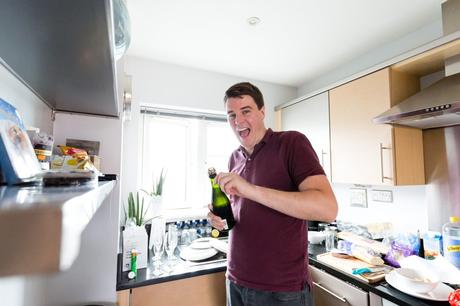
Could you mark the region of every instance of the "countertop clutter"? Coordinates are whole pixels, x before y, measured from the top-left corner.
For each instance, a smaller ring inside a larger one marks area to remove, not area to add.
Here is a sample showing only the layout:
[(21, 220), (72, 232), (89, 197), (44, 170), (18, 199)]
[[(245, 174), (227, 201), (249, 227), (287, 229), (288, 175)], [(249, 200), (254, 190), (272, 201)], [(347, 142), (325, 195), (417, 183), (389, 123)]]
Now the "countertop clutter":
[[(418, 305), (422, 306), (435, 305), (449, 305), (448, 301), (438, 301), (414, 297), (403, 292), (393, 287), (385, 280), (373, 284), (350, 275), (318, 260), (318, 256), (325, 253), (325, 246), (309, 244), (309, 262), (310, 266), (320, 270), (359, 289), (367, 294), (375, 296), (379, 299), (384, 299), (396, 304), (409, 306)], [(222, 261), (193, 265), (179, 259), (180, 263), (176, 264), (174, 270), (170, 272), (156, 277), (151, 274), (150, 268), (138, 270), (137, 279), (129, 280), (127, 276), (128, 272), (121, 272), (121, 253), (118, 257), (117, 291), (158, 284), (160, 283), (189, 278), (202, 275), (212, 274), (226, 270), (226, 261)], [(162, 265), (168, 265), (167, 260)], [(334, 290), (334, 288), (329, 289)]]
[(70, 267), (79, 253), (80, 245), (80, 236), (102, 203), (108, 196), (115, 185), (115, 181), (108, 181), (95, 184), (66, 187), (14, 186), (0, 186), (0, 240), (2, 244), (0, 251), (0, 276), (23, 274), (46, 273), (62, 271)]

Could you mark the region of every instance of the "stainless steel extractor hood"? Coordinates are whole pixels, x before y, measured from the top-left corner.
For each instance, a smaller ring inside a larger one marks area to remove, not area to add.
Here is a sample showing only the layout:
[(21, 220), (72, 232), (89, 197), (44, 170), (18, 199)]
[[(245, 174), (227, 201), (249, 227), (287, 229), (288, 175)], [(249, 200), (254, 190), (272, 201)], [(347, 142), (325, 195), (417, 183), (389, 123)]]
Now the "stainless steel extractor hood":
[[(460, 125), (460, 55), (456, 55), (445, 60), (445, 78), (442, 79), (405, 100), (385, 112), (374, 118), (374, 123), (382, 123), (397, 124), (424, 129)], [(442, 3), (443, 29), (445, 36), (460, 29), (460, 25), (457, 14), (452, 14), (452, 12), (460, 12), (460, 1), (454, 0), (449, 0)]]
[(392, 123), (424, 129), (457, 125), (460, 125), (460, 74), (457, 73), (448, 77), (444, 78), (427, 88), (412, 96), (375, 118), (373, 123)]

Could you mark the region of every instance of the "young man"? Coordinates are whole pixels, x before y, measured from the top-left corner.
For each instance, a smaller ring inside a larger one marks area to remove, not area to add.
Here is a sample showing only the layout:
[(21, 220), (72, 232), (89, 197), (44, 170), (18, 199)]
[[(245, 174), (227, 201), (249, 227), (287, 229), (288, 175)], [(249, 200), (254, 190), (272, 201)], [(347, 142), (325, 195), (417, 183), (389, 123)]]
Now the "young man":
[[(306, 220), (333, 221), (337, 214), (337, 204), (334, 194), (315, 153), (308, 140), (303, 134), (294, 131), (284, 132), (274, 132), (264, 126), (265, 108), (262, 94), (257, 87), (246, 82), (233, 85), (227, 91), (224, 99), (229, 123), (241, 145), (230, 157), (228, 173), (218, 173), (217, 181), (224, 192), (230, 196), (236, 224), (230, 232), (227, 272), (227, 306), (254, 305), (313, 305), (311, 294), (311, 280), (308, 272), (307, 235)], [(213, 226), (219, 229), (223, 228), (222, 220), (210, 212), (208, 216)]]

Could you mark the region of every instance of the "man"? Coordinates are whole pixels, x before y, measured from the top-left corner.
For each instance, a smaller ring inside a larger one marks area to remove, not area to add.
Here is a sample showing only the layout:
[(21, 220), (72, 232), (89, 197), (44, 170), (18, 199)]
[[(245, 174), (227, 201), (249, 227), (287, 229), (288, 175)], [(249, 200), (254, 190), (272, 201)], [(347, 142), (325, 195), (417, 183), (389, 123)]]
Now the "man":
[[(227, 272), (227, 306), (254, 305), (313, 305), (311, 294), (311, 280), (308, 272), (307, 235), (306, 220), (333, 221), (337, 214), (337, 204), (334, 194), (315, 153), (308, 140), (303, 134), (294, 131), (284, 132), (274, 132), (264, 126), (265, 108), (262, 94), (257, 87), (245, 81), (234, 85), (227, 90), (224, 99), (229, 123), (241, 146), (231, 154), (229, 165), (230, 173), (219, 173), (216, 178), (222, 190), (230, 196), (236, 224), (230, 232)], [(211, 212), (207, 214), (213, 226), (218, 229), (223, 229), (223, 221)]]

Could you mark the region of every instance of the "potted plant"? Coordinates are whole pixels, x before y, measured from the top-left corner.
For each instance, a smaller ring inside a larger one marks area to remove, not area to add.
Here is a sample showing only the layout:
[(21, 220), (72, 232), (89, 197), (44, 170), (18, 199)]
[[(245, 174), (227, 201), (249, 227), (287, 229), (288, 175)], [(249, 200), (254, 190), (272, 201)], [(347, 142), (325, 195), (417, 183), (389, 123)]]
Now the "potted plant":
[(165, 181), (166, 175), (166, 171), (163, 167), (158, 177), (156, 179), (154, 175), (153, 174), (152, 181), (152, 186), (151, 190), (148, 190), (142, 189), (143, 193), (144, 192), (150, 197), (150, 201), (149, 206), (152, 209), (151, 216), (154, 217), (161, 215), (162, 203), (162, 199), (163, 189)]
[(124, 207), (125, 219), (125, 227), (130, 220), (137, 226), (145, 225), (150, 219), (146, 220), (146, 217), (150, 204), (144, 209), (144, 198), (139, 196), (139, 192), (136, 192), (136, 199), (131, 191), (128, 196), (128, 209), (126, 212), (126, 207)]

